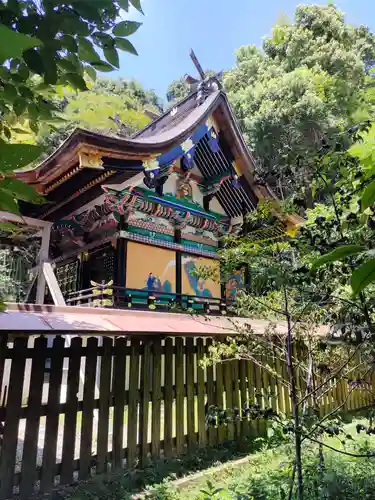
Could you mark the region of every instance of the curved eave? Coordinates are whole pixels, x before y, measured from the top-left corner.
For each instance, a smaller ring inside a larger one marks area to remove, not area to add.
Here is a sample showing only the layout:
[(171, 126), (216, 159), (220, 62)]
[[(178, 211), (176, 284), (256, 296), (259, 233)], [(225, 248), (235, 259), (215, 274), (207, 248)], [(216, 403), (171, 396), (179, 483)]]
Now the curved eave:
[(140, 137), (132, 139), (113, 137), (77, 128), (72, 133), (57, 150), (38, 166), (30, 170), (16, 171), (16, 176), (28, 183), (41, 183), (46, 177), (51, 178), (56, 171), (59, 175), (69, 168), (80, 149), (87, 147), (98, 150), (101, 154), (126, 159), (133, 159), (142, 160), (157, 155), (165, 153), (177, 143), (183, 142), (192, 132), (201, 123), (224, 101), (224, 94), (218, 91), (208, 97), (204, 104), (193, 109), (180, 123), (168, 130), (144, 138)]

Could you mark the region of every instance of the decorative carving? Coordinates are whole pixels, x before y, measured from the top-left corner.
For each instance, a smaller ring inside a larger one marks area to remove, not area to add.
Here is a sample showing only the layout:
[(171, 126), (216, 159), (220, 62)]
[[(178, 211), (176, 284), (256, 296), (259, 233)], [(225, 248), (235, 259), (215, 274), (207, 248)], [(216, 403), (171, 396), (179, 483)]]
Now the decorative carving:
[(189, 198), (192, 199), (192, 187), (190, 179), (190, 175), (188, 173), (188, 175), (184, 177), (177, 180), (176, 191), (176, 197), (179, 199)]
[(214, 77), (207, 77), (198, 84), (197, 102), (198, 106), (202, 105), (209, 96), (210, 95), (214, 92), (218, 91), (221, 87), (221, 85), (218, 79)]
[(80, 168), (103, 169), (104, 169), (102, 160), (101, 155), (98, 151), (80, 151), (78, 155), (79, 157), (79, 164)]

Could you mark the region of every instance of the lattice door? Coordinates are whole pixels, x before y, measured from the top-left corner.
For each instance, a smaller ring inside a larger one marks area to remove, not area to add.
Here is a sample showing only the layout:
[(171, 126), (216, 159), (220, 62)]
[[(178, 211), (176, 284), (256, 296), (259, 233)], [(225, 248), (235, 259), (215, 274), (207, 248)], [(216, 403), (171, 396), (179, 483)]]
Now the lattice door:
[(59, 266), (55, 271), (56, 277), (61, 290), (64, 296), (68, 296), (69, 293), (77, 291), (78, 283), (79, 262), (77, 259), (76, 261)]

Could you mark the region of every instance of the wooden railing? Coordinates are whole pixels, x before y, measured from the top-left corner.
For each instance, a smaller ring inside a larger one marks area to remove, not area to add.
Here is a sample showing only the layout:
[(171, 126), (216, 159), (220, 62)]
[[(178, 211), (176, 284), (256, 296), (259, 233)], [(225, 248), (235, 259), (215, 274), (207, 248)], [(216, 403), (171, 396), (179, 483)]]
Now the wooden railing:
[(66, 305), (86, 305), (92, 307), (112, 307), (122, 309), (144, 309), (168, 311), (184, 311), (189, 310), (199, 313), (218, 315), (225, 315), (230, 312), (230, 306), (225, 299), (214, 297), (204, 297), (172, 293), (151, 291), (121, 287), (105, 284), (98, 284), (90, 288), (70, 293), (69, 297), (66, 301)]

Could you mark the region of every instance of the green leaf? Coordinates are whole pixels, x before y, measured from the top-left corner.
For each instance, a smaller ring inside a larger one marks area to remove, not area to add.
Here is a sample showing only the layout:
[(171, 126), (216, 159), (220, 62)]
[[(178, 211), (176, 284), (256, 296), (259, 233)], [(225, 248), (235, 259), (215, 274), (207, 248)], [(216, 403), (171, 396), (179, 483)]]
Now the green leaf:
[(114, 29), (113, 30), (113, 34), (118, 37), (126, 37), (131, 35), (135, 33), (139, 28), (142, 24), (143, 23), (132, 21), (123, 21), (116, 25)]
[(71, 73), (76, 71), (77, 69), (75, 65), (69, 60), (64, 58), (62, 59), (57, 60), (57, 65), (62, 69), (67, 72), (69, 72)]
[(32, 100), (34, 99), (34, 95), (32, 91), (29, 87), (25, 86), (20, 86), (18, 89), (21, 96), (30, 100)]
[(143, 10), (142, 9), (140, 0), (130, 0), (130, 2), (133, 6), (136, 9), (143, 14)]
[(44, 83), (48, 85), (55, 85), (57, 82), (58, 75), (57, 74), (57, 68), (56, 64), (54, 60), (51, 60), (48, 65), (45, 65)]
[(18, 68), (18, 74), (22, 79), (24, 82), (29, 78), (30, 74), (30, 73), (26, 65), (22, 63)]
[(69, 51), (75, 53), (79, 52), (78, 51), (78, 46), (76, 41), (73, 36), (64, 34), (60, 39), (59, 39), (63, 47), (64, 47)]
[(27, 144), (11, 144), (3, 142), (0, 142), (0, 173), (6, 173), (18, 169), (22, 168), (34, 161), (40, 156), (43, 151), (43, 147)]
[(129, 0), (118, 0), (118, 5), (119, 3), (120, 8), (124, 9), (127, 13), (129, 9)]
[(82, 75), (83, 71), (83, 68), (79, 59), (76, 54), (69, 54), (67, 57), (67, 59), (76, 67), (75, 72), (77, 72)]
[(86, 66), (85, 69), (85, 71), (90, 78), (94, 81), (96, 81), (96, 76), (97, 78), (96, 72), (94, 68), (90, 66)]
[(31, 119), (34, 121), (38, 120), (39, 116), (39, 111), (38, 106), (34, 103), (29, 103), (27, 107), (28, 113)]
[(375, 181), (372, 182), (366, 186), (362, 195), (361, 202), (361, 207), (362, 211), (366, 210), (369, 207), (375, 203)]
[(98, 62), (100, 61), (100, 57), (99, 56), (94, 49), (92, 43), (88, 40), (84, 38), (79, 38), (78, 47), (78, 56), (81, 60), (86, 61), (90, 63), (94, 62)]
[(3, 133), (8, 140), (11, 138), (11, 133), (10, 129), (6, 126), (4, 124), (3, 129)]
[(16, 115), (19, 116), (24, 112), (27, 106), (27, 102), (26, 100), (22, 98), (19, 98), (15, 100), (13, 104), (13, 109)]
[(116, 38), (115, 41), (115, 46), (119, 49), (123, 51), (125, 51), (135, 55), (139, 55), (138, 54), (135, 48), (132, 43), (128, 40), (123, 38)]
[(114, 40), (110, 35), (105, 33), (95, 32), (92, 36), (93, 41), (98, 45), (101, 47), (106, 48), (115, 46), (114, 45)]
[(313, 262), (312, 266), (312, 270), (322, 266), (327, 263), (342, 260), (347, 257), (361, 252), (365, 250), (365, 248), (361, 246), (357, 245), (344, 245), (337, 248), (331, 252), (322, 256)]
[(41, 41), (37, 38), (22, 34), (14, 30), (10, 29), (2, 24), (0, 24), (0, 63), (4, 62), (7, 59), (12, 58), (21, 57), (23, 52), (28, 49), (41, 45)]
[(29, 69), (33, 72), (38, 74), (43, 75), (45, 71), (43, 60), (40, 54), (34, 49), (30, 49), (24, 52), (24, 59)]
[(16, 199), (34, 203), (41, 203), (45, 201), (43, 197), (37, 192), (33, 186), (25, 183), (18, 179), (9, 179), (7, 178), (0, 182), (0, 189), (4, 190), (13, 195)]
[(18, 203), (17, 202), (12, 195), (1, 187), (2, 183), (0, 181), (0, 209), (3, 210), (13, 213), (17, 214), (21, 213), (19, 211)]
[(20, 227), (10, 222), (1, 222), (0, 225), (0, 230), (2, 231), (11, 232), (15, 232), (19, 231)]
[(83, 91), (88, 90), (86, 84), (85, 80), (79, 75), (75, 73), (67, 73), (65, 76), (67, 80), (72, 87)]
[(115, 68), (109, 64), (103, 61), (101, 61), (97, 63), (91, 63), (91, 66), (98, 71), (103, 72), (110, 72), (114, 70)]
[(14, 85), (8, 84), (4, 84), (3, 86), (3, 90), (1, 94), (1, 95), (5, 100), (13, 102), (18, 96), (17, 91)]
[(375, 259), (371, 259), (363, 264), (358, 268), (353, 271), (351, 279), (351, 285), (354, 295), (357, 295), (367, 287), (367, 286), (375, 281)]
[(119, 68), (119, 57), (116, 49), (114, 48), (104, 48), (103, 52), (108, 62), (114, 66), (118, 68)]

